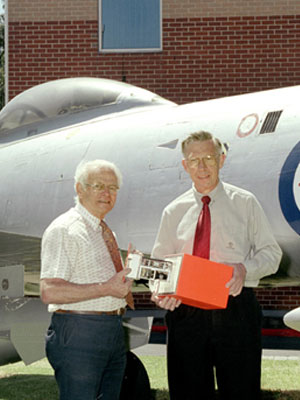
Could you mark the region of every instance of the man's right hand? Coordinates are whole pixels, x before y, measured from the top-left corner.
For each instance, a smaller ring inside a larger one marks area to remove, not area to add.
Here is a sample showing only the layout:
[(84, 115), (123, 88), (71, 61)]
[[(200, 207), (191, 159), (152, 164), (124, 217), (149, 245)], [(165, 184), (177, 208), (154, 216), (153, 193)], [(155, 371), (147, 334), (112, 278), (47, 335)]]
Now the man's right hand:
[(131, 289), (133, 280), (127, 279), (126, 280), (126, 275), (130, 273), (132, 269), (128, 268), (125, 268), (116, 274), (106, 282), (101, 285), (105, 287), (107, 294), (105, 295), (120, 298), (125, 298), (128, 293)]

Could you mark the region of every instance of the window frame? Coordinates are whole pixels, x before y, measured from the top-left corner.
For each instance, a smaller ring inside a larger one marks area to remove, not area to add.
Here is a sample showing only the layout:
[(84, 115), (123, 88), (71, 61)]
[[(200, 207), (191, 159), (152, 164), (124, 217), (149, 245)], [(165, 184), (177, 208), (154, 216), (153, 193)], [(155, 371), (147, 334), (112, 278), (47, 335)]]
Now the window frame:
[(159, 19), (160, 17), (159, 26), (159, 37), (160, 35), (159, 42), (159, 47), (155, 48), (127, 48), (121, 49), (123, 48), (113, 49), (103, 48), (103, 39), (102, 34), (103, 30), (102, 25), (103, 27), (102, 20), (102, 0), (98, 0), (98, 30), (99, 48), (99, 52), (102, 53), (141, 53), (158, 52), (162, 52), (162, 0), (158, 0), (159, 2)]

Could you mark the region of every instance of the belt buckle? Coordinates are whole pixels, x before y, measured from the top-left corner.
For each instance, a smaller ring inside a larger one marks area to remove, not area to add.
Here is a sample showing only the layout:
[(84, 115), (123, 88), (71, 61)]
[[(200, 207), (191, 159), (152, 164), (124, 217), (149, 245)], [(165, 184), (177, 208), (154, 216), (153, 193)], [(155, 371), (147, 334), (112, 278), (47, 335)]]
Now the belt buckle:
[(119, 308), (117, 311), (117, 315), (119, 316), (124, 314), (124, 308)]

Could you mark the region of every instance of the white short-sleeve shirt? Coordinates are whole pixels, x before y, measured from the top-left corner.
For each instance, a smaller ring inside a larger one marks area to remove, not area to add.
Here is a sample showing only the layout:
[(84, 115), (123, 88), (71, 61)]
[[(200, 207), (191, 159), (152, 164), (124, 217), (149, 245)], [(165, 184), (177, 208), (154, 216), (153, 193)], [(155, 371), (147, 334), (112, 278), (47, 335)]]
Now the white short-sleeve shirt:
[[(107, 281), (116, 273), (115, 268), (102, 236), (102, 229), (100, 226), (100, 220), (91, 214), (79, 203), (74, 207), (54, 220), (45, 231), (42, 240), (41, 263), (41, 279), (48, 278), (59, 278), (73, 283), (82, 284), (98, 283)], [(94, 311), (110, 311), (126, 306), (126, 300), (108, 296), (95, 299), (69, 304), (49, 304), (48, 311), (53, 312), (59, 309)]]

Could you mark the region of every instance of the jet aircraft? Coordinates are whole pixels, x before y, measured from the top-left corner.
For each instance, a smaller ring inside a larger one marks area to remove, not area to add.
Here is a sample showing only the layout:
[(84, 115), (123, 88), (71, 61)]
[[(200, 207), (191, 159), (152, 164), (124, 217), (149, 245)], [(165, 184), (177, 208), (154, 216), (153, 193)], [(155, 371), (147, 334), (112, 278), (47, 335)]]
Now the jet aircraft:
[[(74, 204), (73, 174), (80, 160), (106, 159), (116, 163), (123, 173), (124, 183), (119, 193), (116, 206), (106, 219), (116, 233), (120, 247), (125, 252), (130, 242), (143, 253), (150, 254), (163, 208), (174, 198), (190, 188), (190, 181), (182, 167), (180, 143), (188, 134), (200, 130), (210, 131), (220, 138), (227, 150), (227, 158), (221, 174), (223, 180), (252, 191), (261, 203), (270, 221), (274, 233), (284, 253), (278, 273), (261, 281), (260, 285), (271, 286), (300, 285), (300, 143), (299, 139), (300, 119), (298, 102), (300, 86), (291, 87), (179, 105), (145, 90), (125, 83), (95, 78), (70, 78), (45, 83), (30, 89), (15, 97), (1, 110), (0, 117), (0, 297), (0, 365), (21, 359), (27, 364), (44, 356), (44, 334), (49, 321), (49, 314), (39, 298), (40, 243), (43, 232), (51, 221)], [(125, 321), (138, 345), (143, 343), (139, 333), (147, 337), (152, 322), (135, 323), (136, 317)]]

